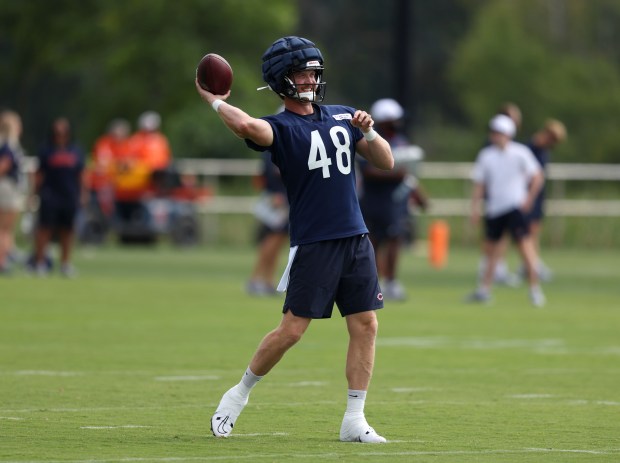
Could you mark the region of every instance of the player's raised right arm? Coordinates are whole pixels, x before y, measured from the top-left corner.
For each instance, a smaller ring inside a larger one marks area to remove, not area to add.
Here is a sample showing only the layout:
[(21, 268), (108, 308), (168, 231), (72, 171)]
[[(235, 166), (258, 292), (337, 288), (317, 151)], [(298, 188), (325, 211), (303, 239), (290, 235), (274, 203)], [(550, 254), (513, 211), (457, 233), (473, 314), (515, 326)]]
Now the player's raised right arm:
[(223, 95), (215, 95), (202, 88), (196, 79), (196, 88), (202, 99), (214, 108), (226, 126), (237, 136), (244, 139), (249, 139), (260, 146), (270, 146), (273, 142), (273, 131), (271, 125), (264, 120), (252, 117), (242, 110), (224, 101), (230, 96), (230, 91)]

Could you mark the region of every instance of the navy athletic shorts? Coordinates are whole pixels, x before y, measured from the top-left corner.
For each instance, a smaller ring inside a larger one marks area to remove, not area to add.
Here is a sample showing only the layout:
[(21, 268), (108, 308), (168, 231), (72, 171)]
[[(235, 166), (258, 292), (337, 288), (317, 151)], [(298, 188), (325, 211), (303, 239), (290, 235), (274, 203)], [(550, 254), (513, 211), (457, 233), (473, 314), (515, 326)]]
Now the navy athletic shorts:
[(509, 231), (514, 241), (519, 241), (529, 235), (529, 223), (527, 217), (518, 209), (514, 209), (507, 213), (493, 218), (485, 218), (485, 235), (487, 239), (492, 242), (496, 242), (499, 241), (506, 231)]
[(531, 210), (528, 215), (528, 221), (541, 221), (544, 217), (544, 204), (545, 198), (542, 192), (537, 195), (537, 196), (534, 202)]
[(283, 314), (290, 310), (295, 316), (317, 319), (331, 317), (333, 306), (335, 301), (342, 316), (383, 308), (383, 297), (378, 280), (374, 251), (367, 234), (352, 237), (300, 245), (294, 258), (290, 273), (287, 291), (283, 309)]
[(60, 204), (42, 199), (39, 210), (38, 219), (39, 226), (50, 228), (73, 229), (78, 210), (77, 205), (71, 204)]

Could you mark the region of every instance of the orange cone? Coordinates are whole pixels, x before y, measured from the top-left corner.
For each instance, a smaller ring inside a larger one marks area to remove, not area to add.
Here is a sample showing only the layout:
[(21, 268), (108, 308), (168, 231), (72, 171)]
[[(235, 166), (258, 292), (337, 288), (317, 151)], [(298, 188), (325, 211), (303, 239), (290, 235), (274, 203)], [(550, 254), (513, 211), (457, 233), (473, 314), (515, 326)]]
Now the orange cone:
[(449, 245), (449, 233), (450, 235), (449, 225), (444, 220), (435, 220), (430, 224), (428, 236), (429, 250), (429, 259), (430, 263), (433, 267), (440, 268), (444, 267), (447, 262)]

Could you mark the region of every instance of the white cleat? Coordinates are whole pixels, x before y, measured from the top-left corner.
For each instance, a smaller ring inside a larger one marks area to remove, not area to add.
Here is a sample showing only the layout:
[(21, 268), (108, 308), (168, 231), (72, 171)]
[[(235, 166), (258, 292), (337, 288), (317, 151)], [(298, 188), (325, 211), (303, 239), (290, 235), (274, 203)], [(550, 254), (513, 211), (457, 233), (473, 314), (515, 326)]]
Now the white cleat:
[(343, 420), (340, 432), (340, 441), (345, 442), (377, 443), (386, 443), (387, 441), (383, 436), (378, 435), (374, 429), (370, 427), (364, 418), (360, 419), (352, 420)]
[(237, 386), (234, 387), (227, 391), (222, 398), (215, 413), (211, 419), (211, 431), (215, 437), (228, 437), (231, 433), (238, 417), (245, 406), (248, 402), (248, 398), (242, 398), (236, 389)]
[(546, 299), (542, 291), (540, 290), (531, 290), (529, 295), (531, 303), (536, 307), (540, 308), (544, 307), (546, 303)]
[(387, 281), (382, 285), (381, 285), (384, 298), (391, 300), (402, 301), (406, 299), (406, 293), (404, 288), (399, 281), (395, 280)]

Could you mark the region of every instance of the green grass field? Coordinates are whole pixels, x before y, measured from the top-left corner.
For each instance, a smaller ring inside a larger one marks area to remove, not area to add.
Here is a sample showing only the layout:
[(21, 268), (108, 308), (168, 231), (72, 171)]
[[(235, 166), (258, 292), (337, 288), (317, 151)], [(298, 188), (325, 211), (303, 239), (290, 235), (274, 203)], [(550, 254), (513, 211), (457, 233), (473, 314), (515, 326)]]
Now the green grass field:
[(409, 252), (402, 262), (402, 276), (410, 296), (406, 303), (388, 303), (381, 312), (375, 372), (365, 409), (369, 422), (390, 441), (382, 446), (338, 442), (338, 432), (346, 401), (344, 359), (347, 340), (342, 318), (313, 322), (306, 336), (257, 387), (229, 439), (215, 439), (209, 433), (209, 419), (223, 392), (239, 380), (259, 340), (279, 322), (282, 298), (249, 298), (242, 289), (254, 259), (250, 247), (175, 250), (163, 245), (155, 249), (79, 249), (75, 259), (81, 275), (74, 280), (30, 277), (22, 273), (0, 279), (0, 462), (132, 462), (287, 461), (487, 462), (620, 462), (620, 250), (567, 250), (546, 252), (545, 257), (556, 273), (554, 281), (545, 285), (548, 307), (538, 310), (529, 305), (526, 288), (496, 288), (491, 306), (468, 306), (460, 301), (474, 287), (477, 249), (453, 250), (445, 270), (432, 270), (424, 258)]

